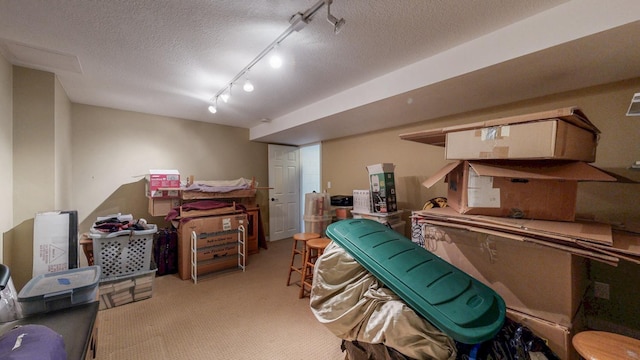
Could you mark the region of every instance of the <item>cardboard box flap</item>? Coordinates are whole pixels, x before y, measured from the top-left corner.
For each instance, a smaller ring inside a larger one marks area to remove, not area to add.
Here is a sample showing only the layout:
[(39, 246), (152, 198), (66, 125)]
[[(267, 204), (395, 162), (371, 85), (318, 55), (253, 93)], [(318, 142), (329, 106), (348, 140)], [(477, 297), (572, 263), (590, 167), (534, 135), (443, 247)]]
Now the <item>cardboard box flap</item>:
[(469, 164), (478, 175), (483, 176), (488, 176), (529, 179), (554, 180), (593, 181), (616, 181), (616, 178), (586, 163), (577, 161), (565, 163), (560, 163), (549, 161), (540, 161), (516, 162), (516, 161), (496, 163), (491, 163), (475, 162), (469, 161)]
[(588, 242), (609, 246), (613, 246), (613, 236), (610, 224), (581, 221), (570, 222), (511, 218), (461, 214), (448, 207), (442, 208), (426, 209), (416, 213), (428, 219), (439, 219), (453, 223), (465, 224), (473, 226), (477, 228), (482, 228), (522, 235), (526, 237), (532, 237), (543, 238), (570, 243), (574, 243), (577, 240), (590, 241)]
[(445, 166), (423, 182), (422, 185), (428, 188), (432, 187), (434, 185), (439, 181), (444, 178), (447, 174), (454, 170), (462, 161), (458, 161), (456, 162), (450, 163), (446, 165)]
[[(568, 162), (540, 161), (511, 161), (495, 162), (467, 161), (478, 175), (485, 176), (503, 177), (529, 179), (563, 180), (586, 181), (616, 181), (616, 178), (586, 163), (578, 161)], [(446, 165), (422, 183), (423, 186), (430, 188), (452, 171), (464, 161), (460, 160)]]
[(562, 120), (592, 132), (595, 134), (600, 134), (600, 130), (590, 122), (584, 113), (578, 107), (567, 107), (558, 109), (501, 118), (454, 126), (446, 127), (442, 129), (446, 132), (448, 132), (472, 129), (496, 126), (516, 124), (535, 121), (544, 121), (554, 119)]
[(406, 140), (444, 147), (446, 140), (446, 134), (450, 132), (513, 124), (536, 121), (541, 121), (553, 119), (558, 119), (572, 124), (592, 132), (596, 135), (600, 134), (600, 130), (595, 125), (591, 123), (583, 112), (578, 107), (567, 107), (558, 109), (527, 114), (465, 124), (402, 134), (399, 135), (402, 140)]
[(402, 134), (399, 135), (402, 140), (412, 141), (432, 145), (444, 147), (446, 140), (446, 132), (445, 128), (441, 128), (437, 129), (434, 129)]

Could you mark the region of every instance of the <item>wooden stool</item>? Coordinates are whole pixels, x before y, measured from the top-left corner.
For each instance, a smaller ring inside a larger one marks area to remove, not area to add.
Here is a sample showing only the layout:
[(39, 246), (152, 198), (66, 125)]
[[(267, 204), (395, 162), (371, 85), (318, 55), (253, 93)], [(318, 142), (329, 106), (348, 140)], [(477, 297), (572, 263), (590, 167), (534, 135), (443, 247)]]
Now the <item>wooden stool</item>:
[(572, 340), (572, 344), (580, 356), (585, 359), (611, 360), (616, 359), (640, 359), (640, 340), (613, 333), (598, 331), (584, 331), (576, 334)]
[[(300, 274), (300, 281), (299, 285), (301, 286), (302, 282), (302, 270), (304, 266), (304, 259), (306, 248), (306, 242), (311, 239), (320, 238), (321, 235), (317, 233), (298, 233), (293, 235), (293, 241), (291, 257), (288, 276), (287, 285), (288, 287), (291, 283), (291, 275), (294, 271)], [(295, 259), (296, 255), (300, 255), (300, 266), (295, 266)], [(298, 247), (298, 243), (300, 243), (302, 247)]]
[(325, 249), (332, 240), (328, 238), (317, 238), (306, 241), (306, 246), (305, 259), (302, 274), (302, 278), (299, 299), (307, 296), (306, 289), (307, 285), (310, 293), (312, 285), (314, 265), (318, 257), (322, 255)]

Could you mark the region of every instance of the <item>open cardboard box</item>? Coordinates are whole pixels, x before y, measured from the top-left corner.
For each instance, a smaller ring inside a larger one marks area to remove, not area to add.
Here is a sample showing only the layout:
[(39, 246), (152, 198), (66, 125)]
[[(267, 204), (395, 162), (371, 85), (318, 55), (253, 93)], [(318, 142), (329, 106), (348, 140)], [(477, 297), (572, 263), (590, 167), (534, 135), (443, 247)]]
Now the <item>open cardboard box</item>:
[(579, 309), (588, 285), (587, 268), (587, 259), (562, 250), (527, 242), (517, 240), (505, 233), (496, 232), (490, 234), (444, 226), (438, 226), (429, 224), (422, 229), (425, 240), (425, 247), (433, 253), (496, 291), (504, 300), (507, 307), (569, 328)]
[(447, 165), (423, 182), (424, 187), (431, 187), (444, 177), (448, 185), (447, 204), (460, 213), (469, 214), (550, 220), (571, 221), (575, 220), (575, 213), (578, 181), (617, 181), (614, 177), (584, 162), (576, 161), (567, 162), (557, 161), (526, 161), (506, 160), (504, 161), (458, 161)]
[(581, 359), (572, 344), (572, 339), (575, 334), (581, 331), (585, 328), (584, 320), (581, 314), (577, 315), (570, 326), (565, 326), (534, 317), (528, 314), (520, 312), (507, 308), (507, 317), (523, 325), (533, 332), (537, 336), (544, 340), (549, 348), (561, 359), (568, 360), (576, 360)]

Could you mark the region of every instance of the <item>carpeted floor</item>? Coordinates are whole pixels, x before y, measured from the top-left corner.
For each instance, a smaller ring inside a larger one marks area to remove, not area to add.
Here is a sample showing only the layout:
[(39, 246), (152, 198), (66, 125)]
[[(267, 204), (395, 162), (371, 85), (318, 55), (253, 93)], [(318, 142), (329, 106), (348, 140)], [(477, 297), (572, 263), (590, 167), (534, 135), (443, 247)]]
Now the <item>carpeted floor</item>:
[(286, 286), (292, 239), (268, 242), (269, 248), (249, 257), (249, 262), (245, 272), (238, 270), (216, 273), (199, 278), (198, 284), (181, 280), (175, 275), (166, 275), (155, 278), (152, 298), (101, 311), (98, 315), (98, 331), (97, 360), (167, 359), (223, 359), (227, 360), (256, 359), (274, 359), (343, 360), (345, 356), (340, 349), (341, 340), (327, 330), (311, 313), (307, 298), (298, 299), (298, 285)]

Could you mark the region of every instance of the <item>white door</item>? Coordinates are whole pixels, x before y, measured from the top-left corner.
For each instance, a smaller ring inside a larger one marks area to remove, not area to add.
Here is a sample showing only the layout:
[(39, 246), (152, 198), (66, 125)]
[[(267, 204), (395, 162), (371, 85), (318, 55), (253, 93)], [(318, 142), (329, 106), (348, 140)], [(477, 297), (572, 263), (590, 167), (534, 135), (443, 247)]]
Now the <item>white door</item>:
[(297, 147), (268, 144), (269, 156), (269, 215), (269, 237), (270, 241), (280, 240), (291, 237), (296, 233), (300, 232), (300, 169), (299, 151)]

